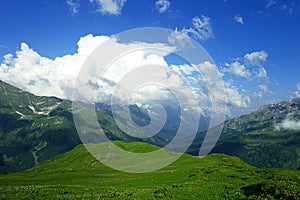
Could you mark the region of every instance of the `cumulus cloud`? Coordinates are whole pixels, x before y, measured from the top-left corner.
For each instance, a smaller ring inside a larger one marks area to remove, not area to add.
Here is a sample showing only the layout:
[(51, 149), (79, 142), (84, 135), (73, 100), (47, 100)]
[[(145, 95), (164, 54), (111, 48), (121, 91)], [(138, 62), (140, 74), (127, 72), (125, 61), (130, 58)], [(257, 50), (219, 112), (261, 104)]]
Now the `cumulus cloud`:
[(100, 44), (109, 39), (109, 37), (103, 36), (98, 36), (88, 35), (81, 38), (78, 42), (78, 52), (72, 55), (66, 55), (62, 57), (57, 57), (54, 59), (47, 58), (40, 55), (25, 43), (21, 44), (20, 50), (17, 51), (15, 57), (11, 54), (6, 54), (0, 68), (0, 79), (13, 85), (37, 95), (50, 96), (56, 96), (62, 98), (71, 99), (72, 95), (74, 81), (75, 81), (80, 69), (88, 55)]
[(27, 45), (26, 43), (22, 43), (20, 50), (16, 52), (16, 57), (12, 57), (11, 55), (4, 57), (4, 61), (1, 65), (0, 72), (0, 79), (11, 84), (16, 86), (24, 90), (28, 91), (37, 95), (54, 96), (62, 98), (70, 98), (72, 93), (72, 87), (76, 76), (83, 61), (84, 60), (77, 55), (67, 55), (63, 57), (57, 58), (53, 60), (41, 56)]
[[(13, 85), (37, 95), (48, 96), (54, 96), (66, 99), (72, 99), (72, 95), (74, 83), (78, 78), (78, 74), (81, 68), (88, 57), (98, 46), (110, 39), (108, 36), (94, 36), (90, 34), (81, 38), (77, 43), (78, 47), (77, 53), (71, 55), (67, 55), (53, 59), (46, 58), (40, 55), (25, 43), (21, 43), (21, 48), (16, 53), (15, 58), (11, 53), (5, 56), (0, 68), (0, 79)], [(113, 85), (114, 87), (120, 78), (134, 67), (151, 64), (167, 65), (162, 55), (154, 55), (153, 52), (138, 51), (125, 56), (113, 65), (113, 67), (109, 69), (104, 77), (100, 80), (96, 70), (92, 72), (92, 76), (88, 87), (99, 87), (103, 88), (103, 93), (98, 94), (99, 100), (103, 100), (109, 97)], [(121, 48), (126, 44), (120, 44), (115, 39), (113, 45), (117, 48)], [(161, 44), (152, 44), (158, 48), (162, 46)], [(132, 44), (138, 48), (140, 44)], [(98, 78), (99, 80), (93, 81)]]
[(201, 40), (206, 40), (210, 38), (213, 38), (214, 36), (211, 23), (210, 22), (210, 18), (206, 16), (202, 15), (201, 16), (200, 18), (197, 16), (192, 19), (192, 27), (188, 28), (184, 28), (180, 30), (179, 31), (177, 27), (175, 30), (170, 36), (168, 39), (171, 44), (173, 44), (175, 40), (176, 43), (179, 47), (190, 46), (190, 41), (189, 36), (191, 36), (194, 38)]
[(98, 9), (97, 11), (101, 13), (103, 15), (107, 14), (114, 15), (120, 15), (123, 7), (127, 0), (90, 0), (91, 3), (95, 3), (94, 2), (98, 5)]
[[(242, 100), (238, 103), (234, 105), (246, 108), (250, 106), (251, 100), (260, 100), (269, 92), (268, 83), (268, 79), (269, 81), (267, 70), (263, 66), (263, 62), (267, 60), (267, 56), (268, 54), (264, 51), (254, 51), (256, 52), (251, 52), (244, 55), (243, 57), (234, 59), (232, 63), (225, 63), (221, 69), (224, 74), (225, 78), (230, 78), (232, 85), (238, 84), (237, 87), (242, 92), (238, 92), (235, 96)], [(235, 83), (233, 76), (241, 77), (245, 79), (239, 79), (239, 81)]]
[(234, 108), (248, 108), (250, 105), (251, 101), (249, 96), (241, 94), (237, 88), (228, 84), (227, 83), (226, 92), (226, 101), (229, 106), (229, 107)]
[(237, 76), (243, 77), (249, 80), (251, 80), (255, 78), (260, 79), (265, 79), (268, 77), (267, 72), (267, 70), (263, 67), (263, 63), (267, 60), (268, 54), (264, 51), (254, 51), (256, 52), (247, 53), (243, 58), (239, 58), (235, 61), (232, 63), (225, 63), (225, 67), (227, 67), (222, 70), (225, 72), (230, 73)]
[(238, 23), (242, 24), (243, 26), (244, 23), (243, 18), (240, 14), (236, 14), (234, 18), (234, 20)]
[[(246, 95), (241, 94), (239, 88), (235, 87), (229, 82), (225, 81), (221, 82), (217, 80), (217, 76), (222, 78), (225, 75), (216, 69), (218, 69), (215, 64), (208, 62), (204, 62), (195, 66), (183, 65), (172, 65), (172, 70), (177, 72), (182, 75), (187, 74), (193, 75), (189, 80), (188, 78), (189, 83), (194, 86), (200, 103), (200, 107), (204, 108), (205, 106), (209, 105), (211, 99), (213, 99), (215, 103), (216, 109), (220, 112), (224, 112), (224, 109), (228, 109), (227, 113), (229, 116), (237, 110), (247, 108), (250, 106), (250, 98)], [(207, 113), (211, 111), (203, 108), (202, 112)], [(196, 68), (199, 69), (201, 74), (197, 74)], [(215, 90), (211, 88), (213, 88), (218, 88)], [(221, 89), (224, 88), (224, 90)]]
[(268, 77), (266, 69), (262, 67), (259, 67), (257, 73), (256, 77), (259, 78), (267, 78)]
[(286, 119), (285, 119), (280, 123), (275, 125), (275, 130), (279, 131), (283, 129), (286, 130), (293, 130), (300, 131), (300, 120), (297, 120), (293, 119), (289, 116), (288, 115)]
[(175, 28), (175, 30), (169, 35), (168, 40), (169, 43), (175, 46), (177, 46), (177, 48), (182, 48), (191, 47), (192, 45), (190, 38), (187, 34), (188, 33), (185, 33), (180, 30), (177, 29), (179, 28)]
[(257, 52), (248, 53), (244, 56), (245, 60), (245, 63), (252, 66), (262, 66), (263, 62), (267, 61), (268, 53), (266, 53), (266, 52), (262, 50), (263, 51), (255, 51)]
[(250, 79), (251, 75), (250, 71), (246, 69), (244, 65), (236, 61), (237, 62), (234, 62), (230, 64), (226, 63), (225, 66), (229, 67), (229, 69), (225, 69), (225, 71), (227, 71), (237, 76), (240, 76), (245, 78)]
[(211, 23), (210, 20), (210, 18), (204, 15), (200, 15), (202, 16), (200, 17), (197, 16), (192, 19), (192, 23), (193, 27), (188, 29), (184, 29), (182, 30), (183, 32), (188, 34), (189, 33), (193, 35), (195, 37), (201, 40), (206, 40), (210, 38), (213, 38), (214, 36)]
[(66, 2), (69, 8), (71, 13), (73, 14), (77, 14), (79, 10), (80, 5), (79, 0), (66, 0)]
[(155, 3), (155, 5), (156, 9), (160, 12), (158, 13), (163, 13), (167, 11), (171, 4), (170, 1), (166, 0), (157, 0)]
[[(82, 81), (87, 93), (79, 94), (89, 102), (109, 102), (115, 87), (123, 87), (119, 82), (130, 72), (141, 66), (153, 65), (163, 67), (159, 71), (164, 84), (169, 85), (179, 90), (182, 95), (187, 93), (187, 87), (193, 86), (193, 89), (199, 100), (199, 104), (201, 108), (201, 113), (204, 114), (208, 112), (205, 108), (209, 109), (210, 99), (213, 98), (221, 105), (223, 101), (221, 91), (216, 90), (212, 92), (207, 90), (207, 84), (212, 88), (222, 88), (215, 80), (214, 74), (218, 73), (221, 78), (223, 73), (216, 71), (217, 67), (213, 64), (209, 62), (205, 62), (193, 65), (173, 65), (169, 66), (165, 59), (166, 53), (156, 52), (152, 50), (140, 50), (132, 52), (123, 56), (116, 61), (107, 69), (106, 66), (95, 66), (91, 64), (91, 70), (86, 72), (83, 78), (78, 77), (80, 70), (93, 51), (100, 45), (110, 40), (114, 49), (119, 49), (131, 47), (139, 50), (142, 44), (136, 43), (125, 44), (119, 43), (117, 39), (109, 36), (94, 36), (90, 34), (80, 38), (77, 44), (78, 48), (76, 53), (63, 56), (52, 59), (42, 56), (34, 50), (27, 43), (22, 43), (20, 49), (14, 54), (6, 54), (0, 66), (0, 79), (22, 89), (37, 95), (46, 96), (55, 96), (60, 98), (73, 100), (73, 89), (76, 81)], [(131, 103), (148, 104), (156, 99), (166, 102), (175, 97), (170, 91), (160, 86), (147, 86), (137, 89), (132, 95)], [(229, 82), (225, 82), (226, 104), (229, 109), (242, 108), (247, 108), (250, 104), (250, 98), (246, 95), (240, 93), (239, 88), (235, 87)], [(162, 44), (148, 44), (154, 48), (169, 48), (170, 52), (175, 51), (174, 47), (166, 46)], [(150, 72), (141, 74), (132, 79), (134, 81), (148, 79)], [(204, 76), (196, 72), (196, 68), (202, 70)], [(105, 73), (100, 77), (99, 73), (105, 69)], [(186, 102), (193, 100), (186, 98)], [(96, 91), (90, 93), (87, 91)]]

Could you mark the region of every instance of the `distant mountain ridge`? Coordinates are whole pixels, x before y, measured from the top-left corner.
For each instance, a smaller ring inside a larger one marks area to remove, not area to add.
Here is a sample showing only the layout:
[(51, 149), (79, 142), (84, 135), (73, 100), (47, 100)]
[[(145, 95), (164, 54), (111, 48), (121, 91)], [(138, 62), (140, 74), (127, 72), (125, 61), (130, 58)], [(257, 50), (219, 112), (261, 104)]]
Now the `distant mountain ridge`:
[[(245, 162), (260, 168), (277, 168), (296, 169), (300, 170), (300, 129), (295, 126), (296, 122), (300, 125), (300, 98), (297, 98), (290, 101), (283, 101), (279, 103), (262, 106), (260, 109), (251, 113), (237, 118), (231, 119), (225, 122), (223, 128), (222, 133), (216, 145), (212, 151), (212, 153), (223, 153), (239, 157)], [(201, 145), (201, 141), (196, 141), (188, 153), (195, 154), (199, 153), (197, 147)], [(204, 133), (199, 133), (198, 138), (202, 138)]]
[[(40, 97), (23, 91), (0, 80), (0, 92), (1, 92), (0, 103), (0, 173), (4, 173), (24, 170), (32, 167), (44, 161), (70, 150), (81, 143), (74, 124), (72, 110), (72, 102), (54, 97)], [(223, 153), (240, 157), (244, 161), (255, 166), (265, 168), (273, 167), (291, 169), (300, 169), (300, 130), (287, 129), (285, 120), (300, 120), (300, 98), (288, 102), (284, 101), (277, 104), (267, 105), (252, 113), (233, 119), (226, 121), (220, 138), (212, 153)], [(135, 141), (142, 141), (159, 146), (163, 146), (174, 137), (178, 127), (179, 119), (174, 109), (167, 108), (168, 117), (166, 125), (159, 134), (153, 137), (143, 139), (132, 137), (123, 132), (117, 126), (112, 116), (109, 106), (102, 104), (96, 104), (96, 114), (101, 127), (108, 138), (112, 140)], [(146, 110), (139, 108), (136, 104), (129, 107), (133, 119), (137, 124), (146, 125), (150, 120)], [(198, 134), (188, 153), (197, 155), (203, 139), (205, 131)]]

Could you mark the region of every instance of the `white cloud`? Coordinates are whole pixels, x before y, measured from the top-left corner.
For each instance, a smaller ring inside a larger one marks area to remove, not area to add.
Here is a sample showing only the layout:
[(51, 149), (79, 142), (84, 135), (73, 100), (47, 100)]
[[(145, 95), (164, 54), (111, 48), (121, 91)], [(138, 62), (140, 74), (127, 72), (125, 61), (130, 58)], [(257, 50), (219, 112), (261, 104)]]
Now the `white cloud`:
[[(223, 71), (226, 72), (239, 76), (246, 78), (250, 80), (254, 78), (265, 79), (268, 77), (267, 72), (267, 70), (262, 66), (265, 61), (267, 60), (268, 54), (264, 51), (258, 51), (254, 52), (248, 53), (242, 58), (234, 59), (237, 60), (232, 63), (228, 64), (229, 63), (225, 63), (225, 66), (230, 68), (224, 68)], [(249, 67), (250, 68), (251, 66), (252, 70), (250, 71)], [(255, 67), (257, 68), (252, 68)]]
[(114, 15), (120, 15), (123, 7), (127, 0), (90, 0), (91, 4), (92, 3), (96, 2), (97, 3), (99, 7), (97, 11), (101, 13), (103, 15), (107, 14)]
[[(92, 52), (101, 44), (110, 39), (108, 36), (94, 36), (90, 34), (81, 38), (77, 43), (78, 47), (77, 53), (73, 54), (69, 54), (62, 57), (57, 57), (54, 59), (50, 59), (42, 56), (32, 49), (25, 43), (21, 43), (21, 48), (16, 53), (15, 57), (11, 54), (5, 55), (0, 67), (0, 79), (22, 89), (37, 95), (46, 96), (54, 96), (66, 99), (72, 99), (73, 86), (78, 77), (78, 74), (85, 61)], [(93, 71), (90, 84), (88, 87), (99, 87), (103, 88), (103, 93), (95, 95), (99, 97), (99, 101), (108, 98), (111, 94), (112, 87), (115, 86), (122, 76), (136, 67), (150, 64), (154, 64), (162, 66), (167, 66), (163, 56), (166, 56), (160, 52), (155, 55), (155, 52), (149, 52), (140, 50), (124, 56), (108, 69), (103, 79), (99, 80), (100, 74), (97, 74), (97, 70)], [(115, 48), (123, 48), (126, 44), (121, 44), (114, 40), (113, 44)], [(151, 44), (152, 47), (161, 48), (163, 44)], [(135, 45), (138, 49), (139, 44), (130, 44), (131, 45)], [(173, 47), (168, 49), (172, 52)]]
[(183, 33), (182, 31), (178, 31), (178, 30), (176, 27), (175, 30), (169, 35), (168, 40), (169, 43), (175, 46), (177, 46), (177, 48), (191, 47), (192, 45), (192, 43), (189, 36), (188, 37), (187, 33)]
[(259, 88), (264, 92), (268, 92), (269, 90), (267, 85), (258, 85)]
[[(241, 58), (237, 58), (231, 63), (227, 63), (223, 66), (222, 71), (224, 73), (224, 77), (229, 79), (231, 86), (236, 86), (237, 93), (235, 96), (241, 101), (235, 101), (238, 103), (234, 104), (237, 107), (241, 107), (248, 108), (250, 105), (250, 100), (261, 100), (265, 94), (269, 92), (269, 89), (267, 84), (269, 80), (267, 70), (262, 66), (263, 62), (267, 60), (267, 54), (264, 50), (259, 52), (251, 52), (246, 54)], [(240, 79), (239, 81), (235, 81), (235, 78), (232, 77), (232, 75), (240, 77), (244, 77), (246, 79)], [(232, 91), (231, 94), (235, 94)]]
[(227, 69), (224, 71), (227, 71), (237, 76), (240, 76), (245, 78), (250, 79), (251, 75), (250, 71), (247, 70), (244, 65), (236, 61), (236, 62), (229, 64), (226, 63), (225, 66), (229, 67), (228, 71)]
[(106, 36), (94, 36), (91, 34), (81, 37), (79, 41), (77, 42), (78, 50), (77, 50), (79, 55), (88, 55), (92, 53), (99, 45), (110, 39), (110, 37)]
[(161, 13), (163, 13), (167, 11), (171, 4), (170, 1), (166, 0), (158, 0), (155, 2), (155, 6), (157, 10)]
[(238, 88), (231, 86), (227, 86), (226, 89), (226, 101), (229, 106), (235, 108), (248, 108), (250, 105), (250, 101), (251, 103), (250, 97), (246, 95), (242, 95), (238, 90)]
[[(225, 75), (220, 72), (216, 72), (215, 70), (217, 69), (215, 65), (211, 63), (207, 62), (205, 62), (201, 64), (200, 63), (199, 67), (204, 76), (202, 78), (205, 84), (208, 84), (208, 87), (213, 88), (221, 88), (216, 90), (206, 92), (205, 95), (207, 95), (204, 99), (209, 99), (211, 98), (215, 100), (221, 107), (217, 108), (222, 112), (223, 108), (222, 106), (224, 101), (223, 97), (225, 92), (225, 102), (226, 106), (228, 109), (228, 115), (230, 115), (235, 112), (235, 110), (243, 108), (248, 108), (250, 104), (250, 98), (246, 95), (241, 94), (241, 92), (239, 92), (239, 88), (233, 86), (231, 82), (227, 82), (223, 81), (223, 83), (216, 81), (216, 73), (220, 75), (217, 76), (223, 77)], [(224, 87), (221, 85), (224, 84), (225, 90), (225, 91), (219, 90)], [(201, 77), (197, 77), (198, 80), (201, 80)]]
[(184, 29), (181, 31), (188, 33), (190, 33), (195, 37), (201, 40), (206, 40), (210, 38), (213, 38), (214, 36), (212, 28), (210, 21), (210, 18), (206, 16), (202, 15), (201, 16), (200, 18), (197, 16), (192, 19), (192, 21), (193, 27), (189, 29)]
[(267, 78), (268, 77), (266, 69), (262, 67), (259, 67), (258, 70), (256, 77), (259, 78)]
[(234, 18), (234, 20), (238, 23), (242, 24), (243, 25), (244, 24), (243, 17), (241, 15), (237, 14), (236, 14)]
[(278, 131), (283, 129), (288, 130), (295, 130), (300, 131), (300, 120), (295, 120), (290, 117), (291, 116), (287, 116), (286, 119), (285, 119), (280, 123), (275, 125), (275, 130), (279, 130)]
[(202, 40), (206, 40), (210, 38), (213, 38), (214, 36), (212, 28), (209, 17), (202, 15), (200, 19), (198, 16), (197, 16), (192, 19), (192, 27), (188, 28), (184, 28), (180, 30), (177, 28), (172, 32), (168, 38), (168, 42), (173, 45), (176, 45), (178, 49), (179, 48), (192, 47), (192, 43), (190, 38), (189, 36), (193, 37), (194, 38)]
[[(78, 75), (85, 61), (89, 56), (98, 46), (111, 39), (114, 48), (123, 48), (131, 45), (132, 47), (139, 48), (141, 44), (136, 43), (128, 44), (118, 43), (117, 39), (106, 36), (94, 36), (90, 34), (81, 38), (77, 43), (78, 48), (76, 53), (50, 59), (42, 56), (31, 48), (25, 43), (21, 43), (21, 48), (17, 51), (15, 55), (9, 54), (6, 55), (0, 66), (0, 79), (22, 89), (37, 95), (46, 96), (54, 96), (65, 99), (72, 99), (74, 83), (79, 80)], [(166, 55), (159, 52), (142, 50), (131, 52), (121, 57), (109, 67), (101, 78), (98, 72), (106, 69), (106, 66), (98, 66), (86, 74), (89, 79), (85, 84), (87, 91), (96, 91), (95, 93), (83, 94), (87, 101), (97, 101), (104, 102), (108, 100), (111, 96), (115, 87), (118, 86), (118, 82), (127, 74), (140, 66), (154, 65), (164, 67), (160, 73), (164, 78), (164, 83), (178, 89), (181, 94), (186, 94), (188, 85), (179, 77), (185, 77), (188, 82), (193, 86), (202, 107), (202, 114), (206, 113), (204, 108), (208, 107), (211, 98), (213, 98), (218, 102), (223, 102), (221, 91), (216, 90), (212, 92), (207, 91), (207, 84), (213, 88), (221, 88), (220, 83), (216, 82), (213, 74), (219, 73), (220, 77), (224, 76), (221, 73), (216, 71), (216, 66), (209, 62), (201, 63), (197, 66), (204, 72), (205, 76), (195, 75), (195, 66), (185, 65), (175, 65), (169, 66), (163, 57)], [(145, 104), (156, 99), (162, 99), (167, 100), (172, 98), (170, 91), (153, 86), (141, 88), (134, 92), (132, 102)], [(229, 82), (225, 82), (226, 103), (229, 109), (244, 108), (248, 107), (250, 103), (250, 98), (246, 95), (240, 93), (239, 88), (235, 87)], [(174, 51), (175, 47), (167, 47), (161, 44), (148, 44), (159, 49), (163, 46), (166, 48), (170, 48), (170, 52)], [(135, 77), (141, 80), (148, 78), (149, 72)], [(187, 102), (192, 100), (187, 97)]]
[(66, 0), (66, 2), (69, 8), (71, 13), (73, 14), (77, 14), (79, 10), (80, 5), (79, 0)]
[(298, 98), (300, 98), (300, 83), (299, 81), (296, 85), (296, 92), (295, 90), (294, 95)]
[(254, 97), (257, 97), (257, 100), (261, 100), (264, 96), (265, 94), (269, 92), (269, 89), (267, 85), (263, 84), (259, 85), (258, 84), (258, 88), (260, 89), (260, 91), (254, 92)]
[(245, 63), (252, 66), (260, 66), (262, 65), (265, 60), (266, 62), (267, 56), (268, 58), (268, 53), (266, 53), (266, 52), (262, 50), (263, 51), (258, 51), (250, 53), (248, 53), (244, 56), (245, 60)]

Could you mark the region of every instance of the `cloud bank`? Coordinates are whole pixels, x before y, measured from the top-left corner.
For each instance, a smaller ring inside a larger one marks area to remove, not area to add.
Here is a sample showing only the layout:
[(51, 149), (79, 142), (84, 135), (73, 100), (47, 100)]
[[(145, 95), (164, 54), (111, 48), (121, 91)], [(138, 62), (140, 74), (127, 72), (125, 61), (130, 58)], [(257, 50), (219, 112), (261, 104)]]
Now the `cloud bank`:
[(275, 130), (279, 131), (283, 129), (286, 130), (293, 130), (300, 131), (300, 120), (295, 120), (290, 117), (288, 117), (285, 119), (280, 123), (275, 125)]
[[(24, 90), (40, 96), (55, 96), (60, 98), (73, 100), (73, 88), (75, 83), (78, 79), (78, 75), (83, 65), (88, 57), (97, 47), (110, 39), (115, 38), (109, 36), (94, 36), (90, 34), (80, 38), (77, 44), (78, 48), (76, 53), (63, 56), (52, 59), (42, 56), (34, 50), (26, 43), (22, 43), (20, 49), (14, 54), (6, 54), (0, 66), (0, 79)], [(184, 94), (188, 85), (181, 78), (186, 79), (193, 88), (202, 107), (203, 108), (208, 107), (211, 97), (218, 99), (221, 95), (216, 92), (212, 94), (207, 91), (207, 84), (209, 84), (209, 78), (216, 67), (213, 63), (208, 62), (200, 63), (196, 66), (186, 65), (169, 65), (165, 59), (166, 54), (158, 52), (139, 50), (125, 55), (112, 65), (103, 77), (99, 78), (97, 72), (99, 68), (91, 72), (91, 77), (89, 81), (85, 83), (87, 88), (97, 91), (96, 94), (84, 95), (87, 101), (107, 102), (111, 97), (113, 89), (117, 86), (122, 77), (134, 69), (139, 66), (152, 65), (162, 66), (163, 68), (161, 72), (165, 78), (165, 82), (177, 88)], [(160, 87), (147, 86), (139, 89), (134, 92), (130, 101), (143, 104), (159, 100), (167, 102), (175, 96), (169, 91)], [(230, 82), (224, 82), (226, 91), (226, 103), (229, 109), (246, 108), (250, 106), (250, 99), (248, 95), (240, 92), (240, 88), (236, 87)], [(138, 49), (139, 43), (125, 44), (120, 43), (115, 39), (112, 43), (115, 48), (122, 48), (127, 45), (135, 45)], [(205, 71), (206, 77), (196, 73), (195, 67), (199, 67)], [(233, 68), (231, 73), (240, 73), (244, 76), (250, 76), (237, 69)], [(160, 48), (163, 44), (151, 44), (153, 47)], [(174, 51), (174, 47), (169, 47), (170, 52)], [(226, 74), (219, 72), (221, 77)], [(216, 85), (211, 85), (211, 87), (219, 87)], [(205, 109), (200, 112), (206, 113)], [(236, 64), (238, 69), (240, 64)], [(143, 79), (143, 77), (138, 78)]]

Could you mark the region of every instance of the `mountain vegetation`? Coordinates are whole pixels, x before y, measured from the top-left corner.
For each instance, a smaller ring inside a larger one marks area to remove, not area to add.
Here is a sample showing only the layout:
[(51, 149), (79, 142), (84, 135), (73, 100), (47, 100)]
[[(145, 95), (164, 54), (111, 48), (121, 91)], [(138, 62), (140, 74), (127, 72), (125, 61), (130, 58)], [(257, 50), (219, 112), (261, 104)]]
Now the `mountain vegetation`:
[[(224, 123), (222, 133), (216, 145), (211, 153), (223, 153), (229, 155), (237, 156), (247, 163), (260, 168), (279, 168), (300, 170), (300, 131), (298, 124), (300, 125), (300, 98), (289, 101), (285, 101), (275, 104), (266, 105), (251, 113), (240, 117), (228, 120)], [(198, 155), (199, 148), (206, 133), (206, 131), (199, 133), (188, 151), (191, 155)]]
[[(31, 168), (46, 160), (53, 158), (58, 155), (66, 152), (78, 145), (82, 143), (77, 133), (73, 118), (71, 101), (59, 99), (55, 97), (40, 97), (23, 91), (0, 80), (0, 139), (0, 173), (16, 172)], [(110, 140), (137, 141), (144, 141), (161, 146), (165, 145), (169, 138), (174, 137), (179, 120), (177, 116), (171, 114), (165, 126), (161, 132), (155, 136), (151, 138), (142, 139), (133, 137), (123, 132), (116, 124), (113, 118), (110, 108), (106, 105), (100, 104), (96, 104), (96, 115), (99, 123), (104, 133)], [(137, 123), (143, 126), (149, 124), (149, 116), (146, 110), (140, 108), (135, 105), (131, 105), (130, 108), (132, 118)], [(173, 110), (169, 107), (169, 113)]]
[[(7, 199), (92, 199), (100, 198), (105, 199), (207, 199), (300, 199), (300, 172), (295, 171), (272, 169), (265, 170), (256, 168), (244, 163), (240, 159), (222, 154), (212, 154), (202, 158), (192, 156), (185, 154), (172, 164), (160, 170), (147, 173), (128, 173), (117, 171), (106, 166), (95, 159), (86, 149), (83, 145), (79, 145), (74, 149), (55, 158), (44, 162), (32, 169), (19, 173), (14, 173), (6, 175), (0, 175), (0, 198)], [(132, 152), (150, 152), (156, 150), (158, 147), (144, 143), (140, 143), (134, 142), (128, 143), (118, 141), (113, 142), (120, 147)]]
[(242, 116), (238, 118), (232, 119), (226, 122), (220, 139), (218, 143), (214, 148), (213, 153), (225, 153), (225, 154), (237, 156), (249, 164), (262, 168), (275, 168), (296, 169), (300, 170), (300, 128), (294, 124), (300, 123), (300, 98), (296, 98), (288, 102), (284, 101), (277, 104), (273, 104), (264, 106), (258, 110), (250, 114)]
[[(39, 97), (0, 81), (0, 90), (1, 94), (0, 103), (0, 173), (5, 173), (21, 171), (31, 168), (46, 160), (53, 158), (72, 149), (76, 146), (81, 143), (74, 124), (72, 112), (72, 102), (67, 100), (62, 100), (55, 97)], [(281, 126), (285, 120), (293, 120), (299, 123), (300, 115), (300, 98), (287, 102), (283, 102), (276, 104), (267, 105), (252, 113), (233, 119), (226, 121), (220, 138), (212, 153), (222, 153), (239, 157), (247, 163), (260, 168), (271, 168), (300, 169), (300, 130)], [(180, 123), (179, 110), (175, 108), (166, 107), (168, 116), (166, 124), (159, 134), (153, 137), (144, 139), (132, 137), (120, 130), (113, 119), (110, 107), (104, 104), (99, 103), (95, 105), (96, 109), (96, 114), (100, 125), (107, 137), (112, 140), (120, 140), (129, 142), (136, 141), (145, 142), (159, 146), (163, 146), (174, 137)], [(134, 122), (140, 125), (147, 125), (150, 121), (148, 111), (135, 105), (130, 105), (129, 109)], [(193, 155), (197, 155), (206, 131), (201, 131), (197, 136), (194, 142), (188, 152)], [(207, 126), (206, 121), (201, 127)]]

